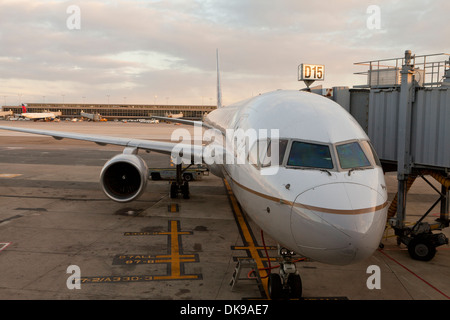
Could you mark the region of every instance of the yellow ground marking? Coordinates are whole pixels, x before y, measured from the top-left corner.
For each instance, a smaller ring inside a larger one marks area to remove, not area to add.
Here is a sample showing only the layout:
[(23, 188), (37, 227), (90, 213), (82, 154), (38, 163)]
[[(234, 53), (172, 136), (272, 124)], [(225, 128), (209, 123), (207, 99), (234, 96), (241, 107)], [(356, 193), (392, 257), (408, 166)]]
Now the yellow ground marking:
[(188, 262), (194, 262), (195, 260), (194, 255), (185, 255), (180, 253), (181, 248), (180, 247), (179, 239), (179, 235), (188, 235), (192, 232), (186, 232), (178, 231), (178, 221), (172, 219), (170, 226), (170, 232), (158, 232), (159, 235), (170, 235), (170, 255), (158, 255), (157, 258), (170, 258), (171, 266), (171, 274), (168, 276), (154, 276), (155, 280), (172, 279), (196, 279), (199, 277), (195, 275), (181, 275), (181, 263)]
[(13, 178), (23, 175), (21, 174), (0, 174), (0, 178)]
[(149, 235), (164, 235), (169, 236), (168, 242), (169, 254), (153, 255), (121, 255), (116, 258), (122, 262), (119, 264), (132, 264), (136, 265), (143, 264), (170, 264), (170, 272), (166, 275), (151, 275), (121, 276), (87, 277), (81, 278), (82, 283), (95, 283), (118, 282), (156, 281), (157, 280), (197, 280), (202, 279), (202, 275), (191, 274), (185, 275), (183, 263), (192, 262), (198, 262), (198, 255), (194, 254), (182, 254), (182, 245), (180, 236), (185, 235), (192, 235), (192, 232), (188, 231), (180, 231), (179, 221), (175, 220), (169, 220), (169, 230), (160, 232), (126, 232), (123, 234), (128, 236)]
[[(257, 265), (258, 269), (262, 269), (265, 268), (263, 261), (258, 252), (258, 249), (261, 249), (262, 247), (256, 245), (253, 240), (250, 229), (245, 220), (242, 212), (228, 182), (224, 178), (224, 182), (228, 192), (235, 214), (243, 235), (244, 241), (247, 245), (241, 247), (246, 249), (250, 254), (252, 259), (254, 259)], [(268, 290), (268, 280), (267, 276), (268, 274), (266, 270), (259, 270), (260, 274), (264, 290), (267, 298), (269, 297)]]

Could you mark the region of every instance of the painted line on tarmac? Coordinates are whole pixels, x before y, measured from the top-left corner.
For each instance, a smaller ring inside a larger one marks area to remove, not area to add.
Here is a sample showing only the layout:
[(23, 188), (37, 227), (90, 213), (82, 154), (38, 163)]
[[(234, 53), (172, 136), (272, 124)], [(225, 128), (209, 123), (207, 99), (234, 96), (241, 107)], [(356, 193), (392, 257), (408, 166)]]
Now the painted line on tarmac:
[(124, 232), (124, 236), (148, 236), (163, 235), (168, 237), (167, 254), (150, 255), (148, 254), (126, 254), (116, 255), (113, 260), (113, 265), (136, 265), (163, 264), (167, 265), (167, 275), (137, 275), (115, 276), (107, 276), (81, 277), (81, 283), (85, 284), (90, 283), (109, 283), (132, 282), (155, 281), (180, 280), (202, 280), (202, 274), (185, 274), (184, 263), (190, 263), (199, 262), (199, 258), (198, 254), (183, 254), (182, 236), (187, 235), (193, 235), (192, 231), (181, 231), (180, 221), (176, 220), (169, 220), (168, 231), (152, 232)]
[(3, 242), (5, 243), (0, 243), (0, 252), (2, 251), (12, 243), (10, 242)]
[(238, 249), (247, 251), (247, 253), (256, 263), (259, 271), (263, 288), (264, 289), (260, 290), (263, 298), (269, 298), (268, 289), (268, 274), (266, 270), (263, 269), (267, 267), (264, 264), (263, 259), (259, 253), (263, 248), (257, 244), (251, 229), (241, 210), (228, 182), (224, 179), (224, 183), (226, 187), (235, 217), (244, 245), (232, 247), (232, 249)]
[(417, 278), (422, 281), (430, 287), (442, 295), (446, 298), (450, 300), (450, 296), (447, 295), (441, 291), (424, 279), (408, 268), (402, 264), (382, 250), (383, 249), (378, 249), (378, 251), (391, 260), (400, 266), (413, 275)]
[(22, 174), (0, 174), (0, 178), (14, 178), (20, 176), (22, 176)]

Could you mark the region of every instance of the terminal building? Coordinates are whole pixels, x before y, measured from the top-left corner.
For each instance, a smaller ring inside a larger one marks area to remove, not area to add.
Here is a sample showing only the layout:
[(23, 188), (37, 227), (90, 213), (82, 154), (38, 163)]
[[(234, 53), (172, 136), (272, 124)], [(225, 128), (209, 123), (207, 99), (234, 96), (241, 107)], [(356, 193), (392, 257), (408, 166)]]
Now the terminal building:
[[(78, 118), (82, 112), (92, 114), (99, 114), (108, 120), (121, 119), (147, 119), (156, 116), (182, 115), (183, 119), (201, 120), (204, 115), (216, 109), (216, 106), (182, 105), (138, 105), (116, 104), (82, 104), (78, 103), (74, 104), (65, 103), (61, 104), (55, 103), (27, 103), (27, 110), (32, 113), (49, 112), (61, 112), (61, 118)], [(22, 114), (22, 106), (3, 106), (3, 111), (8, 112), (11, 110), (13, 114)]]

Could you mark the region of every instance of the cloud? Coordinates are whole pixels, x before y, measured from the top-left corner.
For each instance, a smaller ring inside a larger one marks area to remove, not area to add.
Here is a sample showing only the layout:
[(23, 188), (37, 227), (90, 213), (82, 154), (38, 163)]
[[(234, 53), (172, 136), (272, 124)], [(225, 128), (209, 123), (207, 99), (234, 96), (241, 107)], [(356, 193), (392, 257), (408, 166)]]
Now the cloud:
[[(358, 84), (366, 79), (352, 74), (361, 70), (353, 66), (353, 62), (382, 58), (399, 57), (407, 48), (418, 54), (450, 51), (445, 40), (450, 36), (446, 21), (449, 4), (442, 0), (380, 1), (375, 2), (364, 0), (311, 2), (295, 0), (267, 1), (213, 0), (182, 1), (178, 0), (154, 1), (135, 0), (121, 1), (63, 1), (3, 0), (0, 5), (0, 96), (9, 96), (8, 102), (17, 103), (19, 91), (27, 102), (41, 101), (43, 96), (53, 96), (55, 101), (64, 94), (66, 101), (82, 101), (81, 96), (94, 103), (103, 103), (108, 94), (112, 103), (151, 103), (155, 101), (178, 104), (215, 103), (215, 49), (220, 49), (223, 96), (225, 104), (267, 91), (279, 89), (297, 89), (305, 86), (297, 81), (297, 66), (302, 62), (326, 64), (326, 87)], [(71, 5), (79, 6), (81, 13), (81, 30), (67, 29), (67, 8)], [(381, 9), (381, 28), (374, 30), (367, 29), (368, 6), (374, 4)]]

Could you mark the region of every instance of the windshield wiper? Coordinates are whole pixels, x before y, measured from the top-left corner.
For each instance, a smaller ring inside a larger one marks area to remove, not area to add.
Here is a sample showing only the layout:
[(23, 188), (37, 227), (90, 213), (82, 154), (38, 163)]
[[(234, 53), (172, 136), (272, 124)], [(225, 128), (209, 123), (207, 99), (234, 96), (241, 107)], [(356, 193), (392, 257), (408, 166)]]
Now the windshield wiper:
[(325, 169), (319, 169), (320, 171), (328, 173), (329, 176), (332, 176), (331, 172), (329, 170)]
[(350, 176), (352, 171), (361, 170), (365, 170), (370, 168), (360, 167), (353, 167), (355, 168), (351, 168), (348, 172), (348, 176)]
[(291, 169), (291, 168), (297, 170), (318, 170), (324, 172), (325, 172), (330, 176), (332, 176), (332, 174), (328, 169), (312, 167), (307, 167), (293, 166), (288, 167)]

